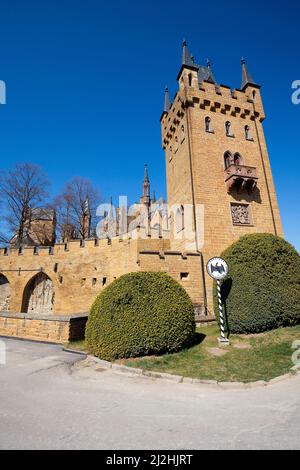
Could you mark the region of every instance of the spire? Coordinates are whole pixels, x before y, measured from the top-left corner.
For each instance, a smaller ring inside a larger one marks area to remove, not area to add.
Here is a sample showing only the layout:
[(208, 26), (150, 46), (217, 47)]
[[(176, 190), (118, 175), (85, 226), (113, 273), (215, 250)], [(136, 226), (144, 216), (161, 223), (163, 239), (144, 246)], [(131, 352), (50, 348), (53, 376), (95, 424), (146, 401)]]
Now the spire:
[(246, 62), (244, 58), (241, 59), (242, 69), (242, 80), (241, 89), (243, 90), (247, 85), (251, 85), (258, 86), (254, 81), (246, 66)]
[(214, 84), (216, 83), (211, 69), (211, 63), (209, 59), (206, 60), (208, 74), (206, 80), (207, 81)]
[(154, 190), (153, 189), (152, 198), (152, 202), (155, 203), (156, 201), (156, 195)]
[(170, 109), (172, 104), (171, 103), (169, 96), (168, 86), (167, 88), (166, 86), (165, 91), (164, 104), (164, 108), (163, 112), (166, 113), (168, 113)]
[(144, 172), (144, 176), (143, 183), (149, 183), (148, 167), (147, 163), (146, 165), (145, 163)]
[(182, 50), (182, 65), (193, 66), (194, 64), (193, 59), (191, 55), (188, 50), (186, 41), (184, 40), (183, 39)]
[(140, 198), (140, 202), (149, 205), (150, 203), (150, 182), (148, 172), (148, 167), (145, 163), (144, 174), (142, 189), (142, 197)]

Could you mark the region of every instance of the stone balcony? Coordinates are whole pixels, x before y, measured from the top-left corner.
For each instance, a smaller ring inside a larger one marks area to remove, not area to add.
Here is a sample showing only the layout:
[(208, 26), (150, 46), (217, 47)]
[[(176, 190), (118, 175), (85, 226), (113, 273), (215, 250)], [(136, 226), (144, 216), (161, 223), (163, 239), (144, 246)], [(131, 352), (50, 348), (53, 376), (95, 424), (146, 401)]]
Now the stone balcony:
[(254, 190), (257, 184), (258, 177), (256, 168), (248, 166), (232, 164), (224, 170), (224, 175), (228, 193), (234, 189), (239, 193), (245, 190), (250, 193)]

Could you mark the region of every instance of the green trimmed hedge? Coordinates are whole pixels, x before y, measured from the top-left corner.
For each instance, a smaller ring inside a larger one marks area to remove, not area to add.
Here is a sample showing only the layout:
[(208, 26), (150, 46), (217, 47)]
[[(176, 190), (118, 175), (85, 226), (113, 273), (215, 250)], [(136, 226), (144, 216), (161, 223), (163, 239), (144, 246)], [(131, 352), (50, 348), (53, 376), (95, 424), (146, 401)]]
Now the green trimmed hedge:
[(140, 272), (123, 275), (103, 290), (94, 303), (91, 309), (86, 328), (86, 338), (88, 350), (97, 357), (108, 360), (177, 351), (186, 346), (193, 340), (195, 331), (194, 307), (191, 300), (187, 293), (176, 281), (166, 274), (155, 272)]
[[(300, 323), (300, 256), (293, 246), (281, 238), (270, 234), (261, 233), (243, 236), (235, 243), (224, 251), (221, 255), (227, 262), (229, 266), (229, 275), (222, 283), (222, 293), (227, 319), (227, 329), (232, 333), (257, 333), (283, 326), (294, 325)], [(214, 300), (215, 306), (215, 312), (217, 312), (217, 299), (215, 290)]]

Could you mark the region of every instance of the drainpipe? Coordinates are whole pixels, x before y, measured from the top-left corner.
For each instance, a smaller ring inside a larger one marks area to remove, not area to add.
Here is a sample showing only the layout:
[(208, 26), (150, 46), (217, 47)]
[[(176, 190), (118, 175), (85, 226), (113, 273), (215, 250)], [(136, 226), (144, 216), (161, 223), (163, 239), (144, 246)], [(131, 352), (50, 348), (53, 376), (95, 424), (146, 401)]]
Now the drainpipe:
[(263, 169), (264, 177), (266, 185), (268, 197), (271, 213), (274, 230), (274, 233), (277, 237), (277, 231), (274, 214), (272, 203), (269, 186), (267, 178), (266, 169), (264, 160), (263, 155), (262, 148), (259, 136), (258, 128), (257, 123), (256, 111), (254, 99), (252, 101), (254, 113), (254, 120), (257, 138), (258, 143), (259, 147), (260, 155)]
[(189, 158), (190, 176), (192, 197), (193, 213), (193, 217), (195, 234), (195, 238), (196, 252), (200, 255), (201, 273), (201, 280), (203, 291), (203, 298), (205, 313), (206, 316), (208, 311), (207, 304), (207, 297), (205, 277), (204, 270), (204, 264), (203, 253), (199, 249), (197, 226), (196, 208), (195, 199), (194, 181), (193, 178), (193, 172), (192, 155), (190, 133), (191, 135), (190, 128), (189, 107), (188, 105), (186, 96), (185, 97), (185, 103), (183, 103), (186, 111), (187, 129), (187, 134), (188, 148)]

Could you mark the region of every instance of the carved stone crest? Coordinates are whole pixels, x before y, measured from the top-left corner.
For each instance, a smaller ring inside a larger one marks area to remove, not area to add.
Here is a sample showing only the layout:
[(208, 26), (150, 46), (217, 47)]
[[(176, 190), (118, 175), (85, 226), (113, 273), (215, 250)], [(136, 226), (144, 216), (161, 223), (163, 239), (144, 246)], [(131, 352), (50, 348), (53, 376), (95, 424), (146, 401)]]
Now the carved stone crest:
[(251, 223), (250, 206), (247, 204), (237, 204), (233, 203), (232, 205), (231, 203), (231, 210), (232, 220), (233, 224), (238, 225), (250, 225)]

